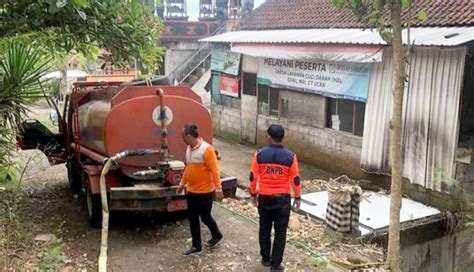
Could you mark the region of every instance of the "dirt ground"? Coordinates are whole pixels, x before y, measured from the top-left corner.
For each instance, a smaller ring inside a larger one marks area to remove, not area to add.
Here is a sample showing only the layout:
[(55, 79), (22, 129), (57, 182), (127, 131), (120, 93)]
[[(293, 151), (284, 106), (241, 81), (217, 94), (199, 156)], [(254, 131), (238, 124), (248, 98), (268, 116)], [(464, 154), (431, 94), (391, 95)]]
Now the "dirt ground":
[[(9, 271), (96, 271), (100, 244), (100, 230), (91, 228), (88, 223), (84, 195), (73, 196), (68, 189), (67, 173), (64, 165), (50, 166), (45, 156), (40, 151), (21, 151), (18, 156), (21, 161), (28, 162), (21, 188), (15, 195), (0, 191), (0, 268)], [(168, 214), (112, 213), (109, 234), (109, 258), (108, 262), (110, 271), (268, 271), (259, 264), (258, 226), (248, 218), (243, 217), (216, 204), (213, 209), (213, 213), (225, 237), (218, 247), (211, 250), (205, 250), (201, 256), (184, 257), (179, 254), (189, 248), (191, 241), (186, 215), (182, 213)], [(220, 163), (222, 172), (237, 177), (241, 188), (248, 187), (248, 177), (250, 162), (255, 151), (254, 147), (214, 139), (213, 145), (220, 152), (222, 159)], [(319, 260), (303, 249), (287, 244), (284, 261), (287, 271), (320, 271), (323, 266)], [(327, 179), (334, 175), (300, 162), (303, 191), (309, 192), (315, 191), (319, 183), (313, 179)], [(32, 117), (43, 121), (48, 120), (49, 108), (35, 109)], [(203, 241), (210, 239), (208, 229), (202, 227)], [(41, 234), (45, 234), (49, 241), (37, 241)], [(53, 124), (46, 124), (51, 128)]]
[[(97, 260), (100, 244), (100, 231), (89, 226), (86, 217), (85, 201), (83, 196), (74, 198), (68, 189), (67, 176), (64, 165), (49, 166), (45, 157), (39, 151), (24, 151), (19, 154), (23, 161), (30, 160), (21, 190), (15, 198), (2, 192), (2, 213), (6, 213), (9, 205), (20, 223), (21, 239), (0, 250), (0, 267), (10, 271), (25, 271), (38, 269), (61, 271), (93, 271), (97, 269)], [(259, 264), (258, 235), (258, 227), (244, 218), (215, 205), (213, 213), (225, 237), (219, 246), (196, 257), (184, 257), (179, 254), (190, 246), (190, 236), (187, 221), (184, 214), (158, 214), (112, 213), (109, 237), (109, 271), (267, 271)], [(310, 265), (312, 259), (303, 251), (288, 244), (285, 256), (286, 271), (317, 271), (315, 267)], [(50, 242), (34, 241), (38, 234), (52, 234), (62, 240)], [(233, 149), (224, 142), (219, 141), (223, 156), (227, 157), (224, 150)], [(203, 227), (203, 241), (209, 239), (209, 232)], [(2, 232), (7, 233), (14, 231), (5, 228), (9, 226), (2, 222)], [(231, 169), (227, 162), (222, 162), (224, 168)], [(228, 174), (240, 172), (233, 170)], [(2, 221), (6, 219), (4, 214)]]
[[(221, 171), (229, 175), (232, 175), (238, 178), (239, 186), (245, 188), (249, 187), (248, 179), (249, 175), (251, 160), (257, 148), (247, 145), (239, 144), (237, 143), (231, 144), (221, 139), (213, 139), (213, 145), (217, 151), (218, 150), (221, 155)], [(319, 179), (327, 180), (331, 177), (335, 177), (335, 174), (328, 172), (305, 163), (299, 162), (299, 168), (302, 181), (308, 180)], [(304, 189), (304, 184), (303, 183), (302, 188)]]

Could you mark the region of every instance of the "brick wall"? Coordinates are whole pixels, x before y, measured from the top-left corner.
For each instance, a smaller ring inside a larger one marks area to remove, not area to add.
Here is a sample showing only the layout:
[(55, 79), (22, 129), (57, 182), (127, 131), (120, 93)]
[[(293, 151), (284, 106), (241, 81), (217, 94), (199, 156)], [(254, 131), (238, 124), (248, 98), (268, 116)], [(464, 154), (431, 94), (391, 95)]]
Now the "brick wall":
[(211, 112), (213, 123), (213, 128), (215, 137), (216, 136), (227, 138), (231, 140), (239, 141), (241, 133), (241, 111), (236, 109), (231, 108), (213, 104), (211, 107)]
[[(273, 123), (278, 123), (284, 126), (286, 132), (284, 144), (289, 148), (298, 154), (301, 159), (314, 165), (338, 173), (349, 173), (356, 178), (360, 171), (360, 157), (363, 138), (346, 133), (325, 128), (316, 128), (289, 122), (284, 119), (278, 119), (266, 116), (258, 115), (257, 119), (256, 136), (257, 136), (256, 143), (261, 146), (266, 144), (266, 130), (269, 125)], [(211, 110), (215, 135), (230, 138), (233, 140), (246, 140), (246, 137), (251, 137), (251, 129), (255, 129), (252, 117), (257, 116), (252, 114), (251, 109), (238, 110), (213, 104)], [(257, 100), (250, 96), (242, 99)], [(242, 103), (243, 106), (248, 103)]]
[(242, 95), (242, 104), (241, 121), (242, 129), (241, 140), (246, 142), (256, 144), (256, 135), (257, 123), (256, 125), (257, 117), (257, 96)]
[(266, 130), (269, 125), (273, 123), (278, 123), (285, 127), (285, 136), (284, 145), (296, 153), (300, 159), (313, 164), (318, 167), (337, 173), (342, 173), (349, 174), (355, 178), (362, 178), (366, 176), (360, 169), (360, 160), (362, 144), (362, 137), (355, 136), (350, 134), (325, 128), (316, 128), (289, 122), (284, 119), (277, 120), (276, 118), (268, 117), (259, 115), (257, 124), (257, 141), (258, 145), (266, 145)]

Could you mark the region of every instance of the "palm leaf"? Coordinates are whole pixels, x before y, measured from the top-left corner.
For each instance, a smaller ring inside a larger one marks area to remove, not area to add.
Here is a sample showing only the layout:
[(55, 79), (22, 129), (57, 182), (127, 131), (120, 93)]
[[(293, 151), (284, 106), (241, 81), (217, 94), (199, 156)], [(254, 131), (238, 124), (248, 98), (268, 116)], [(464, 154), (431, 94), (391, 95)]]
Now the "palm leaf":
[(50, 60), (44, 58), (34, 49), (19, 43), (10, 42), (6, 47), (5, 53), (0, 56), (0, 108), (4, 109), (0, 114), (0, 122), (3, 124), (9, 124), (10, 127), (15, 127), (24, 117), (28, 111), (28, 107), (30, 106), (43, 96), (40, 83), (40, 79), (48, 70), (50, 66)]
[(2, 54), (0, 54), (0, 183), (8, 181), (14, 181), (16, 178), (17, 166), (12, 159), (12, 153), (15, 149), (14, 140), (14, 133), (18, 124), (21, 122), (28, 112), (30, 106), (43, 96), (41, 88), (40, 79), (49, 69), (50, 60), (44, 58), (34, 49), (18, 42), (16, 43), (10, 41), (5, 46)]

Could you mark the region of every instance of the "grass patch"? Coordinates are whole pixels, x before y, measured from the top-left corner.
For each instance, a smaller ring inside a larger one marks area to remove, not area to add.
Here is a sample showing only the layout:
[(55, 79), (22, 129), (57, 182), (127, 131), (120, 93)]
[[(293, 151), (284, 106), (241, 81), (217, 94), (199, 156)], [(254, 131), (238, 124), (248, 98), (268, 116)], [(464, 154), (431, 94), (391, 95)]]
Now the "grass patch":
[(8, 162), (10, 163), (0, 165), (0, 192), (9, 192), (16, 191), (18, 188), (20, 184), (21, 180), (21, 166), (20, 162), (16, 161), (12, 161), (14, 162)]
[(323, 258), (309, 257), (306, 262), (308, 266), (315, 267), (313, 268), (317, 268), (318, 271), (327, 271), (328, 262), (324, 259)]
[(0, 192), (0, 252), (4, 253), (6, 262), (4, 267), (16, 268), (22, 261), (21, 252), (29, 251), (34, 246), (30, 234), (31, 223), (28, 218), (20, 217), (17, 212), (18, 208), (18, 204), (21, 200), (22, 196), (15, 192), (5, 192)]
[(326, 271), (326, 269), (328, 264), (327, 260), (316, 252), (306, 244), (304, 240), (292, 238), (293, 239), (289, 239), (289, 243), (295, 246), (296, 248), (301, 249), (310, 253), (311, 255), (306, 261), (307, 265), (317, 268), (318, 268), (318, 271)]
[(16, 202), (20, 200), (21, 196), (7, 192), (2, 192), (4, 193), (0, 193), (0, 197), (2, 200), (0, 203), (0, 220), (2, 223), (0, 226), (3, 230), (0, 234), (0, 248), (15, 247), (26, 247), (28, 240), (28, 233), (29, 221), (25, 220), (25, 218), (22, 218), (16, 214)]
[(48, 249), (46, 255), (41, 261), (38, 265), (38, 268), (43, 271), (48, 271), (55, 270), (60, 264), (64, 263), (69, 260), (68, 259), (67, 257), (63, 255), (63, 244), (62, 240), (54, 235), (50, 242), (49, 240)]

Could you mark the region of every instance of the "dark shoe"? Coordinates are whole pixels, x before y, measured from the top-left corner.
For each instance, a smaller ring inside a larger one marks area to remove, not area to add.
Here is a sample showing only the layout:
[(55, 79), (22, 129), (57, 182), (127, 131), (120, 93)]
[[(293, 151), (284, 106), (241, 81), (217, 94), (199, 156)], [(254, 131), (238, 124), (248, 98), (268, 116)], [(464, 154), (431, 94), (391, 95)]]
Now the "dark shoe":
[(263, 259), (262, 258), (261, 263), (264, 267), (268, 267), (272, 264), (271, 263), (270, 259)]
[(211, 239), (206, 243), (206, 247), (212, 248), (212, 247), (216, 246), (223, 237), (223, 235), (221, 235), (219, 236)]
[(277, 266), (272, 265), (270, 271), (273, 271), (271, 272), (276, 271), (274, 272), (279, 271), (284, 271), (284, 266), (281, 264), (280, 264)]
[(183, 256), (187, 256), (196, 255), (202, 253), (202, 249), (198, 249), (195, 247), (191, 247), (190, 249), (182, 253)]

